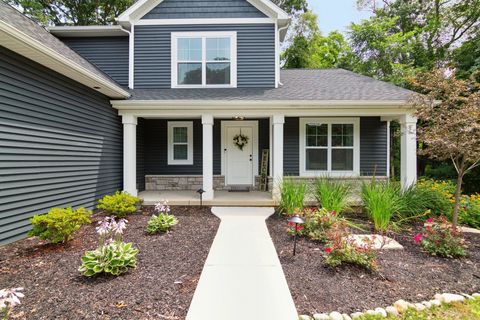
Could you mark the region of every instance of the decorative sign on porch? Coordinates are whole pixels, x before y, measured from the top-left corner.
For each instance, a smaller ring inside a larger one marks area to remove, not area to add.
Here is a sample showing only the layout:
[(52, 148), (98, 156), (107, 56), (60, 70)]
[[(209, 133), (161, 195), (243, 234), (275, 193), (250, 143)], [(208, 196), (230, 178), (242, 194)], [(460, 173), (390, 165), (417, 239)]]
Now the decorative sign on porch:
[(240, 128), (240, 133), (234, 136), (233, 140), (235, 145), (241, 150), (243, 151), (243, 148), (248, 144), (249, 138), (249, 137), (242, 134), (241, 130)]
[(269, 149), (262, 149), (261, 167), (260, 178), (260, 191), (267, 191), (268, 177), (267, 170), (268, 172), (269, 153)]

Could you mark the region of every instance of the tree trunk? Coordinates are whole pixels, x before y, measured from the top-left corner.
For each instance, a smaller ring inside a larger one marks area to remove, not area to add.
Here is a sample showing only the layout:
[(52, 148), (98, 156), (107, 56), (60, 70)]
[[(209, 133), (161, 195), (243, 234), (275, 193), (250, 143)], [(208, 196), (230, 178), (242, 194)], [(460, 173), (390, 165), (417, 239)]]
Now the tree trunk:
[(453, 215), (452, 220), (452, 229), (455, 231), (457, 227), (458, 223), (458, 219), (460, 202), (461, 191), (464, 173), (462, 171), (458, 173), (457, 181), (455, 193), (455, 198)]

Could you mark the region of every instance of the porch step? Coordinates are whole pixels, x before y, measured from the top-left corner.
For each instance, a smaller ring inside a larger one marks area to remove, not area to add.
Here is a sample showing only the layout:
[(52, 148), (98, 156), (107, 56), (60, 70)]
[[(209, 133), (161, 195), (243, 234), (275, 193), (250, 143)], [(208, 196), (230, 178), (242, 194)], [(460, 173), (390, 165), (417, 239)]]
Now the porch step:
[(251, 186), (239, 185), (234, 185), (230, 186), (228, 191), (231, 192), (250, 192), (251, 190)]

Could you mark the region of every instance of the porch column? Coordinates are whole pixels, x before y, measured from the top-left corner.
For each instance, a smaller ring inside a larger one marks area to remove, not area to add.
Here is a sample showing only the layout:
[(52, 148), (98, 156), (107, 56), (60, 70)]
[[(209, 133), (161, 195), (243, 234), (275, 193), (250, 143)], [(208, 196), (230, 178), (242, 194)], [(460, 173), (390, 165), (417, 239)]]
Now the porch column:
[(128, 193), (132, 195), (137, 196), (136, 178), (136, 135), (137, 117), (133, 115), (128, 114), (122, 116), (123, 130), (123, 190)]
[(401, 127), (401, 183), (403, 188), (406, 188), (416, 183), (417, 175), (417, 155), (416, 132), (416, 128), (417, 118), (409, 114), (400, 116), (399, 122)]
[(279, 201), (281, 194), (281, 186), (283, 178), (283, 152), (284, 130), (284, 124), (285, 120), (284, 115), (275, 115), (272, 117), (273, 135), (273, 170), (272, 174), (273, 180), (273, 187), (272, 194), (274, 200)]
[(202, 115), (203, 137), (203, 188), (205, 192), (203, 195), (203, 200), (213, 200), (214, 196), (213, 183), (213, 127), (214, 121), (212, 115)]

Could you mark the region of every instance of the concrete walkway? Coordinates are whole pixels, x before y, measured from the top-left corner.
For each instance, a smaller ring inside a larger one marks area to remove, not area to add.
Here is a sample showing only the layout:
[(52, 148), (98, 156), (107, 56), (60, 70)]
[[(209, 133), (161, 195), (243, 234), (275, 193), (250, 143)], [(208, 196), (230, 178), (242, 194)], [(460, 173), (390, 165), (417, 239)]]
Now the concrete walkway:
[(279, 260), (264, 220), (274, 212), (273, 208), (212, 207), (212, 212), (222, 220), (204, 267), (187, 316), (186, 320), (297, 320), (298, 316)]

